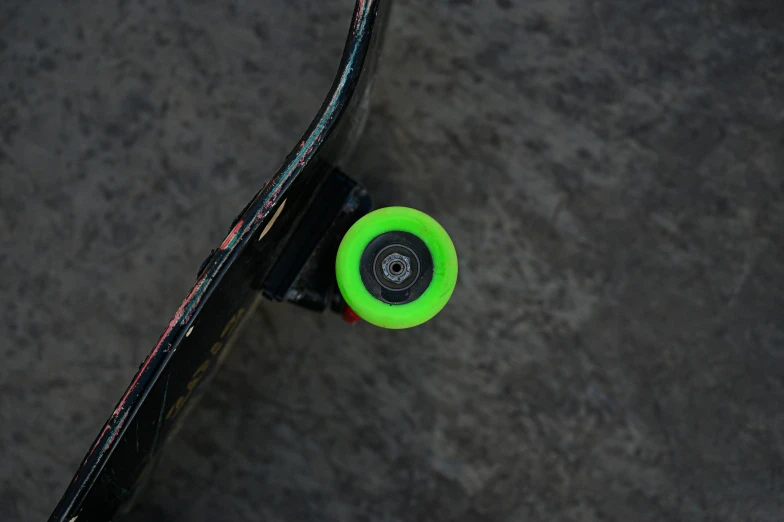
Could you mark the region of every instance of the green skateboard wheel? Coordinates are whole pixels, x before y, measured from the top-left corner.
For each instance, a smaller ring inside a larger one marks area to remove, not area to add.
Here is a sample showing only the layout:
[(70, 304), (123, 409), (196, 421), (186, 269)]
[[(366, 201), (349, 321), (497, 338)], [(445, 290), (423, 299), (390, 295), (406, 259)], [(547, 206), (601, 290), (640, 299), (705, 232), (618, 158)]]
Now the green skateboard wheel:
[(456, 251), (452, 241), (442, 226), (428, 215), (414, 209), (402, 207), (387, 207), (372, 212), (359, 219), (348, 231), (340, 244), (336, 260), (337, 284), (346, 303), (359, 317), (376, 326), (393, 329), (403, 329), (419, 325), (431, 319), (442, 310), (450, 298), (456, 285), (458, 268)]

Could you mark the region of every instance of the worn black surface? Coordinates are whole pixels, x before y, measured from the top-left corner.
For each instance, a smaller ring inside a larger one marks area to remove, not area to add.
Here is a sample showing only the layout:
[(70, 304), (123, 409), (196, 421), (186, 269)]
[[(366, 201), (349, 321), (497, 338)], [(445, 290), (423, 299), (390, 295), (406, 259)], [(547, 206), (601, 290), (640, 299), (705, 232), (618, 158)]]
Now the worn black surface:
[[(784, 361), (784, 225), (782, 28), (784, 13), (778, 1), (568, 1), (400, 2), (394, 14), (369, 128), (348, 172), (370, 187), (378, 203), (411, 205), (434, 215), (453, 236), (461, 261), (458, 288), (450, 305), (429, 325), (403, 332), (344, 326), (331, 315), (311, 316), (284, 304), (264, 307), (163, 462), (136, 520), (446, 520), (781, 521), (784, 486)], [(0, 2), (0, 329), (0, 520), (42, 520), (49, 514), (85, 450), (185, 294), (204, 255), (301, 134), (329, 86), (351, 12), (350, 0), (309, 2), (33, 2)]]

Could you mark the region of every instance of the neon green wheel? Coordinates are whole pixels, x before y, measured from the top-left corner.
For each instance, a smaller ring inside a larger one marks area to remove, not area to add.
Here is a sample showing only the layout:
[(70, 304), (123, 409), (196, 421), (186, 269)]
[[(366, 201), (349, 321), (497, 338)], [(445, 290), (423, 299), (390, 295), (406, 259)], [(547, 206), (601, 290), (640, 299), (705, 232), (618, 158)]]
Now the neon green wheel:
[(448, 234), (433, 218), (417, 210), (403, 207), (387, 207), (372, 212), (364, 216), (351, 227), (341, 242), (336, 259), (336, 273), (338, 286), (346, 303), (361, 318), (370, 323), (384, 328), (401, 329), (416, 326), (429, 320), (441, 311), (451, 296), (456, 284), (458, 268), (456, 251)]

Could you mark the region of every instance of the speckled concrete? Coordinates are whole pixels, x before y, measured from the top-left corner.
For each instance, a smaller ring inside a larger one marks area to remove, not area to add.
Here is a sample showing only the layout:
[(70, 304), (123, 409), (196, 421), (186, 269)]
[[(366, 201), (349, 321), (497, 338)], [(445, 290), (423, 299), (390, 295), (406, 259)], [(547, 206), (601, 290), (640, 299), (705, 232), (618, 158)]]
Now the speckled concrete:
[[(164, 458), (132, 521), (598, 521), (781, 522), (784, 510), (784, 5), (775, 0), (458, 0), (435, 2), (397, 1), (369, 127), (351, 169), (372, 190), (379, 204), (405, 204), (431, 212), (452, 233), (462, 261), (458, 288), (450, 306), (427, 326), (396, 333), (305, 314), (287, 305), (265, 305)], [(0, 496), (0, 521), (45, 520), (95, 435), (191, 285), (203, 256), (221, 240), (232, 217), (268, 178), (307, 125), (331, 82), (352, 8), (350, 0), (3, 1), (0, 5)]]

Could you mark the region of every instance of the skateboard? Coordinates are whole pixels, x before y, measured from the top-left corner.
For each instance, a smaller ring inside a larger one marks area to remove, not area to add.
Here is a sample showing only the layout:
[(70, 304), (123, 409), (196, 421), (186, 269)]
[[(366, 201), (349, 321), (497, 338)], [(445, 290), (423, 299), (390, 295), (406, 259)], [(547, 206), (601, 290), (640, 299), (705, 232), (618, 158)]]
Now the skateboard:
[(235, 336), (262, 300), (286, 302), (317, 312), (335, 312), (350, 324), (362, 320), (379, 327), (397, 329), (418, 326), (435, 316), (448, 302), (457, 280), (457, 255), (449, 235), (432, 217), (407, 207), (390, 207), (374, 210), (368, 192), (340, 169), (360, 136), (368, 116), (369, 101), (392, 0), (357, 0), (344, 50), (334, 82), (316, 117), (270, 181), (256, 194), (230, 225), (228, 234), (218, 248), (211, 251), (198, 270), (196, 282), (140, 368), (87, 453), (50, 518), (50, 522), (85, 522), (114, 520), (128, 512), (153, 469), (157, 457), (224, 360)]

